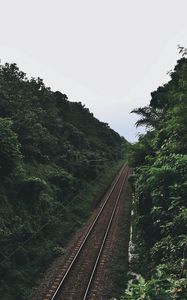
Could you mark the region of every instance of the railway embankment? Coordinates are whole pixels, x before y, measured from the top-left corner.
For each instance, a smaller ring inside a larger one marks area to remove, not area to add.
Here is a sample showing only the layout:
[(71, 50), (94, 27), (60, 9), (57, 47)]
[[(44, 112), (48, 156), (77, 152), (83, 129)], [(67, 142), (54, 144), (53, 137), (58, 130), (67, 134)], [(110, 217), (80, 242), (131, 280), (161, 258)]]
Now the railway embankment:
[[(122, 262), (119, 258), (121, 251), (123, 259), (123, 264), (127, 263), (129, 234), (130, 228), (129, 222), (131, 202), (130, 191), (128, 184), (128, 175), (132, 171), (125, 165), (111, 184), (109, 189), (101, 200), (100, 204), (95, 209), (83, 228), (79, 230), (69, 244), (66, 250), (66, 254), (55, 261), (50, 268), (39, 288), (33, 296), (33, 300), (42, 299), (102, 299), (109, 299), (115, 290), (115, 285), (116, 273), (114, 269), (114, 263), (120, 265)], [(122, 230), (122, 223), (126, 218), (126, 229)], [(126, 234), (125, 238), (121, 239), (125, 230)]]

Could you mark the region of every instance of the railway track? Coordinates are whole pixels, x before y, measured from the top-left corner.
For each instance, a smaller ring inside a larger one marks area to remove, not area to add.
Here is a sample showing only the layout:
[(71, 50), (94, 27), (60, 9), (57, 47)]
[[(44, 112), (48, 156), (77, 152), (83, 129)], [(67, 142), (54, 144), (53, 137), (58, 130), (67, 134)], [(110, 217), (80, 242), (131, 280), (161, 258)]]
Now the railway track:
[(117, 176), (105, 197), (101, 207), (92, 223), (83, 237), (77, 244), (72, 254), (67, 261), (66, 266), (60, 273), (59, 271), (57, 275), (52, 281), (47, 293), (41, 300), (87, 300), (93, 299), (93, 297), (89, 298), (90, 292), (102, 255), (110, 230), (117, 209), (121, 194), (129, 172), (128, 166), (124, 165)]

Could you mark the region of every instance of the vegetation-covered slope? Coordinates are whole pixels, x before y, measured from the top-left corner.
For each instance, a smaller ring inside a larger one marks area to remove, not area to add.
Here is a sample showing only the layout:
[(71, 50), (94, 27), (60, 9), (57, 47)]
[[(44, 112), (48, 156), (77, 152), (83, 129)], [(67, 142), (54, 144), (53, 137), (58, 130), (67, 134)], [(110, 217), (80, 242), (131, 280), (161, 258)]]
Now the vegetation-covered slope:
[[(141, 136), (138, 143), (133, 146), (131, 150), (131, 163), (135, 168), (133, 183), (135, 191), (134, 210), (134, 230), (135, 254), (133, 270), (137, 273), (141, 273), (139, 280), (129, 284), (128, 288), (122, 299), (129, 299), (134, 300), (138, 299), (155, 300), (187, 299), (187, 184), (187, 59), (184, 54), (171, 73), (171, 80), (152, 94), (150, 105), (143, 108), (133, 110), (142, 117), (137, 123), (137, 125), (145, 124), (147, 128), (147, 133)], [(185, 49), (181, 49), (185, 55)]]
[[(73, 209), (77, 218), (87, 210), (80, 210), (82, 198), (78, 196), (85, 186), (91, 183), (107, 169), (121, 158), (121, 146), (125, 141), (105, 123), (99, 121), (79, 102), (69, 102), (66, 95), (59, 92), (53, 92), (45, 86), (41, 79), (28, 78), (15, 64), (0, 65), (0, 209), (0, 243), (1, 247), (0, 254), (0, 299), (28, 299), (29, 288), (35, 283), (36, 276), (45, 266), (55, 252), (63, 252), (64, 239), (68, 238), (67, 234), (71, 234), (71, 227), (74, 221), (71, 220)], [(72, 205), (68, 206), (70, 200)]]

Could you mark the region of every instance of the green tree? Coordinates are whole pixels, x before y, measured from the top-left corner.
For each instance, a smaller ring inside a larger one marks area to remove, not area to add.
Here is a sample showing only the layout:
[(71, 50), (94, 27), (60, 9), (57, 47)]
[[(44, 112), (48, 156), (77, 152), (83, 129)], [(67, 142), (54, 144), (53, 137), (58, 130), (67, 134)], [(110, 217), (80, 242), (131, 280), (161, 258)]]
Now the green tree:
[(4, 118), (0, 118), (0, 176), (2, 177), (12, 175), (15, 171), (20, 162), (21, 158), (20, 145), (18, 141), (18, 138), (16, 134), (12, 129), (12, 122), (8, 119)]

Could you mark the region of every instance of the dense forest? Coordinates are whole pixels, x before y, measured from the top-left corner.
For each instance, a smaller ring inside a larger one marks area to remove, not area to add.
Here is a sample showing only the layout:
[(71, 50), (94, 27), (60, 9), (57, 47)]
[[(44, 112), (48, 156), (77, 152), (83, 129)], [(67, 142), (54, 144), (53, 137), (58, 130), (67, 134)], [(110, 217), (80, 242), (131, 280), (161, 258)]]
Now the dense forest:
[[(129, 178), (133, 191), (133, 201), (131, 255), (129, 270), (129, 283), (120, 299), (133, 300), (162, 300), (187, 299), (187, 156), (187, 50), (180, 47), (182, 57), (170, 73), (171, 80), (151, 93), (151, 100), (148, 106), (132, 110), (141, 117), (135, 125), (139, 126), (144, 125), (147, 129), (145, 134), (140, 135), (138, 143), (131, 145), (106, 124), (97, 120), (81, 102), (70, 102), (65, 94), (58, 91), (54, 92), (44, 84), (41, 78), (28, 78), (24, 72), (20, 71), (16, 64), (0, 65), (0, 207), (0, 299), (5, 300), (17, 299), (22, 300), (29, 298), (38, 278), (54, 258), (64, 253), (66, 244), (78, 227), (82, 225), (95, 205), (93, 201), (110, 181), (124, 159), (124, 150), (128, 151), (129, 163), (134, 169), (134, 174)], [(99, 182), (103, 184), (99, 190)]]
[(187, 182), (187, 66), (186, 49), (180, 47), (182, 58), (178, 60), (174, 70), (170, 72), (171, 78), (169, 82), (160, 87), (151, 94), (151, 100), (149, 105), (145, 107), (134, 109), (133, 112), (138, 114), (141, 118), (136, 122), (136, 126), (145, 125), (147, 129), (146, 134), (140, 136), (139, 142), (131, 146), (130, 160), (129, 161), (134, 168), (134, 174), (130, 179), (134, 190), (133, 219), (133, 238), (132, 257), (130, 265), (130, 276), (128, 286), (121, 299), (132, 300), (144, 299), (149, 300), (166, 300), (179, 299), (183, 300), (187, 299)]
[(28, 78), (24, 72), (20, 71), (16, 64), (10, 64), (0, 65), (0, 208), (0, 296), (0, 300), (23, 299), (28, 299), (32, 288), (36, 283), (36, 279), (54, 257), (59, 254), (63, 254), (65, 244), (77, 226), (80, 226), (91, 207), (92, 201), (88, 202), (87, 195), (91, 199), (98, 193), (93, 191), (95, 182), (103, 174), (110, 173), (113, 166), (117, 166), (123, 155), (122, 150), (127, 143), (125, 139), (121, 137), (106, 124), (97, 120), (81, 102), (70, 102), (65, 94), (58, 91), (54, 92), (49, 88), (45, 86), (42, 79)]

